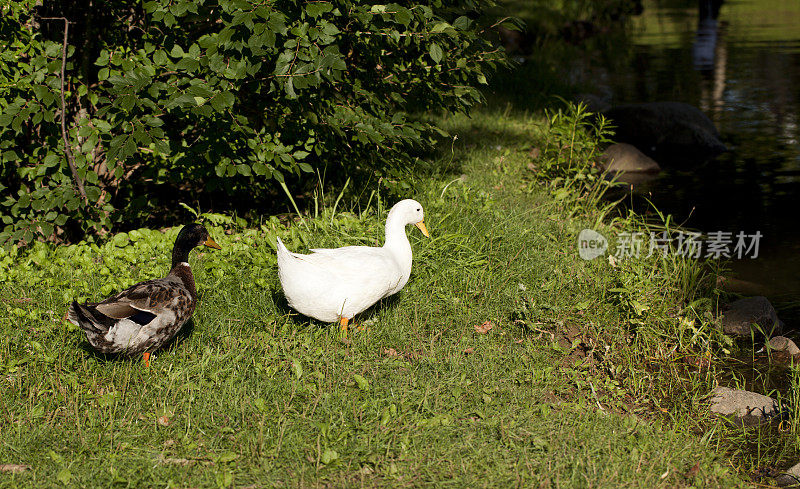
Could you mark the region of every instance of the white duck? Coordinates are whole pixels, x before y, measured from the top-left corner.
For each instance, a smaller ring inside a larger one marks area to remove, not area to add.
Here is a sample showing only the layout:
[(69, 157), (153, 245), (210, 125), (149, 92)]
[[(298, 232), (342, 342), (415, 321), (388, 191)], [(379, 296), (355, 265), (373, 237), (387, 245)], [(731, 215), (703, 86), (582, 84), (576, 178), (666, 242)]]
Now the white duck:
[(345, 336), (349, 320), (381, 299), (396, 293), (402, 289), (409, 279), (412, 265), (412, 250), (405, 231), (406, 224), (414, 224), (429, 238), (424, 222), (424, 214), (421, 204), (408, 198), (394, 205), (388, 215), (385, 228), (385, 243), (382, 247), (350, 246), (333, 249), (311, 249), (312, 253), (307, 255), (290, 252), (278, 238), (277, 243), (277, 258), (279, 277), (289, 306), (301, 313), (324, 322), (335, 322), (338, 318)]

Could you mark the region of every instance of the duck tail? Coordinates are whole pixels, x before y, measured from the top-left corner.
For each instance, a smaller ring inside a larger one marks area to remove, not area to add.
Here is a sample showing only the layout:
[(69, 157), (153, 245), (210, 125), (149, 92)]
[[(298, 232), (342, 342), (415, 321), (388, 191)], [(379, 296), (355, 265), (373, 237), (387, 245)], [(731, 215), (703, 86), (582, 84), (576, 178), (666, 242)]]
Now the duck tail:
[(288, 250), (285, 246), (282, 241), (279, 237), (276, 237), (277, 243), (277, 249), (278, 253), (288, 253)]
[(279, 262), (288, 260), (289, 258), (293, 256), (293, 253), (289, 251), (280, 238), (277, 238), (277, 248), (276, 252)]
[(68, 320), (75, 325), (80, 327), (88, 334), (105, 334), (108, 330), (103, 321), (98, 320), (90, 307), (81, 305), (74, 300), (70, 305), (67, 315)]
[(77, 326), (80, 326), (80, 317), (78, 311), (81, 306), (74, 300), (70, 305), (68, 309), (67, 316), (67, 320)]

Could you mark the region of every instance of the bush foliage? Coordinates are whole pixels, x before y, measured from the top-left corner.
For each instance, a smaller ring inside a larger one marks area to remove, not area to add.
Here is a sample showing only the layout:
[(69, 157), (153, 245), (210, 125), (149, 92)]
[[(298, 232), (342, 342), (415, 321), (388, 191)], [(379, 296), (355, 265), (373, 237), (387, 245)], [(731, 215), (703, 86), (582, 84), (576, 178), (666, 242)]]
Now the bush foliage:
[[(476, 19), (487, 0), (430, 0), (385, 4), (356, 0), (186, 0), (45, 2), (0, 0), (0, 156), (1, 160), (0, 243), (26, 243), (38, 238), (60, 240), (104, 233), (124, 219), (136, 224), (185, 197), (213, 194), (256, 204), (287, 178), (296, 182), (317, 169), (376, 172), (382, 176), (411, 161), (408, 151), (432, 142), (435, 128), (413, 115), (431, 111), (464, 112), (481, 97), (476, 87), (486, 82), (487, 71), (505, 62), (504, 54), (484, 39)], [(65, 19), (69, 19), (63, 93), (61, 74)]]

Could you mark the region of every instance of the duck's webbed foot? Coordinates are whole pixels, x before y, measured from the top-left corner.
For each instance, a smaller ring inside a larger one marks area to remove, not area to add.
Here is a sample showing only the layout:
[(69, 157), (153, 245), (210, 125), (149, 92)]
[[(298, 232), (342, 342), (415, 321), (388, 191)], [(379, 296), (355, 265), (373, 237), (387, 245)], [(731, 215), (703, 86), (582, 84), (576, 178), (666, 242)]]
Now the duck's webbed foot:
[(342, 334), (345, 338), (347, 338), (348, 328), (349, 318), (343, 317), (341, 318), (340, 319), (340, 326)]
[(144, 352), (143, 355), (143, 359), (145, 366), (145, 368), (149, 368), (150, 366), (150, 352)]

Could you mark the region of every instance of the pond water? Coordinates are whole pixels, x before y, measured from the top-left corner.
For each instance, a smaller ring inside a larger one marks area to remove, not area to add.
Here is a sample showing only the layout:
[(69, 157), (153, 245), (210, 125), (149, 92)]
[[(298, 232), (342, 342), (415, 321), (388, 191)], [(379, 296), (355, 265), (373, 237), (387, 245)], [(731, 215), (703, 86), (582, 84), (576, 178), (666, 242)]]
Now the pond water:
[[(592, 77), (614, 104), (677, 100), (698, 107), (713, 120), (730, 152), (702, 163), (659, 162), (664, 170), (653, 179), (635, 186), (633, 204), (637, 211), (646, 211), (645, 196), (661, 211), (673, 214), (676, 221), (701, 231), (761, 232), (759, 258), (732, 261), (734, 276), (751, 283), (749, 294), (762, 292), (776, 302), (795, 302), (800, 292), (800, 72), (800, 0), (730, 0), (723, 2), (673, 0), (644, 2), (644, 13), (632, 19), (624, 46), (591, 63), (584, 76)], [(712, 18), (717, 6), (718, 18)]]

